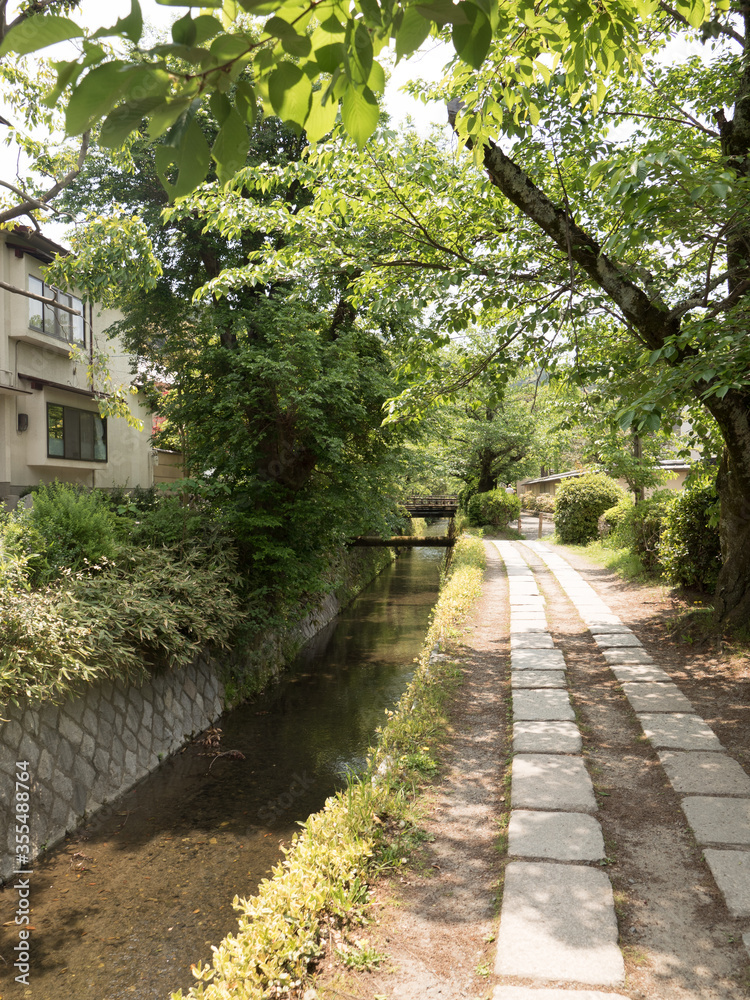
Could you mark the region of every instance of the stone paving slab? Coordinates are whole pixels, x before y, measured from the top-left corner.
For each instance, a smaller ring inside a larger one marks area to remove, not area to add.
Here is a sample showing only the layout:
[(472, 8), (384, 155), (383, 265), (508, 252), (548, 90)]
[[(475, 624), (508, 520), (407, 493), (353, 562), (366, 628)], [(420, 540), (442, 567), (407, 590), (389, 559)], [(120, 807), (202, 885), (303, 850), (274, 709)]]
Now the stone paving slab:
[(634, 634), (624, 633), (616, 633), (594, 634), (594, 638), (598, 645), (603, 649), (611, 648), (634, 647), (642, 648), (642, 644)]
[(616, 624), (622, 624), (621, 618), (614, 614), (609, 612), (607, 613), (581, 614), (581, 616), (590, 628), (593, 625)]
[(601, 649), (601, 654), (609, 665), (634, 664), (655, 664), (650, 655), (643, 648), (629, 647)]
[(595, 624), (590, 626), (591, 635), (624, 634), (633, 634), (631, 629), (627, 626), (623, 624)]
[(501, 918), (497, 939), (496, 974), (604, 986), (622, 984), (624, 977), (624, 964), (617, 942), (617, 929), (611, 885), (604, 872), (583, 866), (563, 865), (547, 862), (512, 862), (506, 867)]
[(567, 688), (564, 670), (511, 670), (511, 683), (512, 689), (522, 688)]
[(564, 669), (565, 663), (562, 651), (556, 648), (548, 649), (515, 649), (511, 651), (511, 669)]
[(654, 664), (613, 664), (610, 668), (612, 672), (620, 684), (624, 684), (630, 682), (644, 682), (653, 681), (666, 683), (671, 681), (671, 677), (663, 670)]
[(539, 753), (558, 754), (575, 754), (581, 752), (582, 742), (581, 735), (575, 723), (562, 721), (551, 722), (528, 721), (513, 723), (513, 752), (517, 754), (522, 753), (535, 754)]
[(548, 630), (545, 616), (535, 616), (518, 621), (512, 616), (509, 630), (511, 635), (524, 634), (535, 634), (546, 633)]
[(510, 595), (522, 596), (525, 595), (540, 596), (540, 592), (537, 584), (532, 575), (527, 578), (521, 579), (510, 579), (508, 585)]
[[(496, 986), (493, 995), (493, 1000), (629, 1000), (624, 995), (608, 992), (604, 993), (599, 991), (583, 990), (576, 990), (571, 994), (571, 990), (556, 989), (539, 989), (527, 987), (507, 986)], [(750, 941), (750, 931), (748, 937)]]
[(665, 682), (630, 682), (622, 683), (622, 689), (635, 712), (682, 712), (689, 713), (693, 711), (691, 703), (672, 681)]
[(525, 596), (520, 596), (516, 597), (510, 596), (509, 603), (512, 611), (517, 611), (524, 610), (528, 612), (535, 612), (539, 613), (544, 611), (545, 601), (541, 596), (537, 598)]
[(533, 689), (520, 689), (513, 693), (513, 716), (515, 721), (575, 721), (575, 714), (571, 705), (567, 690)]
[(705, 849), (703, 854), (714, 878), (725, 899), (729, 911), (732, 916), (741, 918), (750, 917), (750, 853), (745, 851)]
[(591, 781), (583, 760), (580, 756), (563, 756), (551, 754), (518, 754), (513, 758), (512, 769), (511, 800), (513, 809), (554, 810), (559, 811), (593, 813), (598, 810)]
[(750, 846), (750, 799), (742, 799), (713, 796), (685, 797), (680, 804), (699, 845), (717, 844)]
[(592, 816), (576, 812), (551, 812), (514, 809), (511, 813), (509, 825), (509, 845), (508, 852), (510, 856), (532, 858), (543, 858), (561, 861), (598, 861), (606, 856), (601, 826)]
[(702, 718), (696, 715), (679, 713), (669, 714), (658, 714), (640, 713), (638, 718), (646, 736), (655, 749), (710, 750), (720, 751), (722, 747), (718, 739)]
[(510, 642), (511, 649), (529, 649), (554, 648), (554, 643), (551, 635), (547, 632), (539, 632), (535, 633), (515, 633), (511, 635)]
[(678, 794), (691, 795), (717, 795), (750, 797), (750, 778), (737, 761), (723, 753), (659, 751), (658, 755), (666, 773), (674, 789)]

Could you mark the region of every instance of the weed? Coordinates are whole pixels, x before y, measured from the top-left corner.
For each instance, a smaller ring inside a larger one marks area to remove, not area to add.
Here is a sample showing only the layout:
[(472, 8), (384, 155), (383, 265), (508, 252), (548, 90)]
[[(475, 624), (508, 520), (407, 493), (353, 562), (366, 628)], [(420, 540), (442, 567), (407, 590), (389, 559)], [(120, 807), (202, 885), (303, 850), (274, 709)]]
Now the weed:
[(475, 970), (477, 975), (481, 976), (486, 978), (490, 976), (491, 970), (489, 962), (485, 961), (479, 963)]
[(337, 951), (336, 954), (346, 967), (352, 969), (359, 971), (369, 971), (377, 967), (388, 957), (374, 948), (366, 941), (364, 940), (360, 942), (354, 942), (358, 945), (355, 949), (343, 951)]

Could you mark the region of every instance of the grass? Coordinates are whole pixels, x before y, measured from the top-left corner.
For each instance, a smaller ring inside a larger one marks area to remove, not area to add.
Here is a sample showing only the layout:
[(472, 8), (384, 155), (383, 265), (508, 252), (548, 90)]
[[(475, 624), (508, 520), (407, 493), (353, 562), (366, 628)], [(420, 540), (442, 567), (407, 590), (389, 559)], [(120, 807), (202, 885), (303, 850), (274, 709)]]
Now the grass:
[[(588, 557), (596, 563), (615, 572), (625, 580), (655, 584), (664, 582), (661, 576), (647, 570), (639, 557), (627, 548), (613, 548), (604, 544), (600, 539), (584, 545), (575, 545), (565, 544), (565, 548)], [(557, 545), (562, 545), (556, 534), (544, 540)]]
[(285, 996), (301, 987), (334, 936), (346, 946), (337, 948), (352, 967), (367, 967), (382, 957), (360, 944), (351, 949), (346, 935), (366, 920), (370, 882), (384, 872), (408, 863), (408, 853), (424, 839), (413, 820), (421, 784), (436, 769), (440, 746), (448, 731), (447, 705), (460, 680), (460, 672), (452, 659), (432, 656), (438, 647), (442, 652), (461, 635), (467, 615), (480, 594), (484, 567), (484, 550), (480, 539), (465, 537), (455, 545), (450, 568), (438, 599), (412, 682), (394, 711), (389, 712), (377, 748), (371, 755), (367, 772), (327, 801), (323, 810), (309, 817), (270, 877), (262, 881), (255, 896), (233, 901), (239, 915), (238, 928), (215, 947), (211, 966), (192, 966), (197, 983), (186, 993), (174, 992), (171, 1000), (263, 1000)]

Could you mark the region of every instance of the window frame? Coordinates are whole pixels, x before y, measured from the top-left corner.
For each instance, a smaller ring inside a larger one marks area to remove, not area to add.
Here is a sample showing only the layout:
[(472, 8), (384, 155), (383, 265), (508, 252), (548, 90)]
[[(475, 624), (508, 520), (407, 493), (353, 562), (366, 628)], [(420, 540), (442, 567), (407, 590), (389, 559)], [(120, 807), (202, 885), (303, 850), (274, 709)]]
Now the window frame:
[[(60, 290), (46, 283), (37, 275), (28, 273), (27, 290), (48, 298), (56, 299), (66, 306), (80, 310), (81, 315), (78, 317), (59, 309), (52, 305), (30, 298), (28, 322), (29, 328), (61, 342), (86, 348), (86, 333), (83, 301), (78, 297)], [(32, 311), (36, 306), (41, 310), (36, 323), (37, 317)], [(40, 287), (33, 287), (32, 283), (33, 283)]]
[[(83, 409), (60, 403), (46, 402), (47, 457), (53, 459), (61, 459), (65, 461), (92, 462), (105, 464), (109, 461), (108, 448), (107, 419), (95, 411)], [(60, 436), (52, 437), (51, 432), (52, 427), (53, 409), (63, 411), (59, 416), (55, 413), (54, 418), (62, 432)], [(104, 446), (104, 458), (95, 457), (98, 443)], [(51, 444), (54, 440), (62, 445), (62, 453), (52, 450)], [(91, 447), (91, 457), (86, 457), (82, 453), (90, 440)], [(101, 439), (97, 442), (96, 421), (101, 423)], [(86, 436), (86, 426), (89, 422), (90, 417), (90, 433)], [(65, 454), (70, 450), (79, 454)], [(85, 415), (86, 421), (81, 421), (81, 415)], [(66, 421), (66, 410), (68, 414)]]

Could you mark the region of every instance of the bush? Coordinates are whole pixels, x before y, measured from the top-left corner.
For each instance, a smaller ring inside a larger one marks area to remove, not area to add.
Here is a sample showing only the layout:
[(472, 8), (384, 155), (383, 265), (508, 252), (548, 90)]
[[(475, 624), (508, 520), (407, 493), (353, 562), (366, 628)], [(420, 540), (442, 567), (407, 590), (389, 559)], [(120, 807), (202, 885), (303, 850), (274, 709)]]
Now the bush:
[(717, 511), (718, 499), (714, 480), (702, 479), (678, 493), (666, 513), (665, 523), (659, 543), (659, 557), (666, 577), (673, 585), (712, 590), (722, 565), (718, 527), (711, 523)]
[(614, 480), (602, 473), (590, 473), (563, 482), (558, 488), (555, 499), (555, 519), (556, 531), (560, 541), (566, 544), (584, 544), (596, 538), (598, 533), (598, 521), (601, 515), (626, 497), (625, 493)]
[(661, 572), (663, 568), (659, 555), (660, 538), (672, 505), (675, 501), (677, 495), (674, 491), (666, 489), (655, 492), (651, 497), (631, 506), (614, 529), (612, 540), (614, 545), (627, 548), (639, 557), (645, 570), (649, 572)]
[(14, 516), (27, 536), (26, 551), (31, 557), (28, 564), (32, 582), (37, 583), (55, 579), (63, 569), (78, 570), (86, 563), (95, 564), (114, 557), (116, 552), (115, 533), (115, 518), (99, 491), (89, 491), (81, 487), (56, 481), (50, 484), (41, 486), (33, 493), (33, 507), (17, 512)]
[[(630, 497), (626, 497), (604, 512), (600, 517), (598, 527), (600, 536), (608, 537), (618, 530), (625, 519), (634, 508), (634, 504)], [(618, 538), (616, 544), (622, 544)]]
[(554, 514), (555, 510), (555, 499), (552, 495), (546, 494), (541, 494), (535, 497), (535, 511), (542, 513)]
[(520, 500), (515, 494), (509, 493), (502, 489), (498, 489), (484, 493), (476, 494), (469, 500), (467, 512), (472, 525), (477, 526), (488, 524), (498, 527), (505, 527), (510, 520), (518, 517), (520, 510)]
[(530, 511), (534, 511), (536, 508), (537, 495), (529, 491), (521, 495), (520, 500), (522, 509)]

